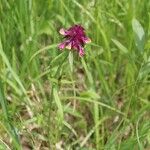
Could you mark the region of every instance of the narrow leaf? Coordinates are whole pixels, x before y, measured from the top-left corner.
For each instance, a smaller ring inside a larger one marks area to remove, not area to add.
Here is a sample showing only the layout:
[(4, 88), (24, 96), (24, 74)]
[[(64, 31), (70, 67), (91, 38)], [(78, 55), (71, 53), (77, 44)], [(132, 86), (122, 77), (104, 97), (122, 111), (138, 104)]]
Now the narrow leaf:
[(118, 47), (118, 49), (124, 53), (128, 53), (128, 49), (119, 42), (118, 40), (112, 39), (113, 43)]
[(63, 121), (64, 116), (63, 112), (63, 108), (59, 97), (58, 92), (56, 88), (55, 87), (53, 92), (54, 96), (54, 99), (58, 109), (59, 120), (61, 124)]
[(133, 19), (132, 22), (132, 26), (134, 34), (135, 44), (140, 52), (142, 52), (144, 50), (145, 40), (145, 34), (144, 30), (142, 26), (137, 19)]

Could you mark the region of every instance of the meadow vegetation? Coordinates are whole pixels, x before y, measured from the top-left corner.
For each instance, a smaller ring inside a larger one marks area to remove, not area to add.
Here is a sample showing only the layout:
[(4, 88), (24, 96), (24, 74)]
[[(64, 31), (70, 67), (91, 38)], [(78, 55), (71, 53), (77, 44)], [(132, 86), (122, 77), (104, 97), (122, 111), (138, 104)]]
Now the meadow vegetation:
[[(61, 150), (150, 150), (150, 0), (0, 0), (0, 150)], [(85, 55), (81, 58), (76, 51), (66, 49), (61, 52), (58, 48), (58, 44), (63, 40), (59, 32), (60, 28), (68, 28), (75, 24), (81, 24), (85, 29), (87, 36), (91, 38), (91, 43), (85, 46)]]

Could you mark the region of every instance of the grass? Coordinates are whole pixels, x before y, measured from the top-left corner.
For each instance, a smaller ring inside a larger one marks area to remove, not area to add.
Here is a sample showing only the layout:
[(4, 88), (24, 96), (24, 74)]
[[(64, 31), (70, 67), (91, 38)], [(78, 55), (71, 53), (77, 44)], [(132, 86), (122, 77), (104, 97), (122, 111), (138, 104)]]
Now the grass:
[[(0, 100), (0, 149), (22, 150), (26, 149), (45, 150), (49, 149), (53, 150), (58, 149), (71, 150), (75, 149), (84, 150), (146, 150), (150, 149), (150, 72), (150, 0), (110, 0), (112, 1), (104, 0), (79, 0), (47, 0), (43, 1), (39, 0), (0, 0)], [(85, 46), (86, 55), (81, 59), (75, 51), (59, 51), (57, 47), (58, 43), (62, 41), (61, 37), (58, 32), (61, 27), (68, 28), (74, 24), (81, 24), (85, 27), (87, 35), (92, 39), (91, 44)]]

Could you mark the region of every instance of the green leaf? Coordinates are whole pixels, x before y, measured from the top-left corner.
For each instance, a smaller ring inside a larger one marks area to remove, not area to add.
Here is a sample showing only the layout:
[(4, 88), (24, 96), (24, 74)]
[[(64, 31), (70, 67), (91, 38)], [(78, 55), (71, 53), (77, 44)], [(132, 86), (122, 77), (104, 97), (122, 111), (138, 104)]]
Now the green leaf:
[(135, 44), (140, 52), (142, 52), (144, 50), (145, 40), (145, 34), (144, 30), (142, 26), (137, 19), (133, 19), (132, 22), (132, 26), (134, 34)]
[(124, 53), (128, 53), (128, 49), (119, 42), (118, 40), (112, 39), (113, 43), (118, 47), (118, 49)]
[(4, 123), (3, 123), (5, 128), (9, 135), (11, 137), (13, 142), (13, 146), (20, 150), (21, 150), (21, 147), (19, 137), (17, 132), (14, 126), (12, 125), (10, 120), (9, 119), (9, 115), (8, 111), (9, 111), (7, 107), (7, 102), (5, 98), (3, 86), (3, 84), (0, 80), (0, 105), (1, 105), (4, 116)]
[(59, 120), (60, 124), (63, 122), (64, 118), (63, 106), (62, 105), (59, 97), (58, 92), (56, 88), (55, 87), (53, 92), (54, 96), (54, 99), (58, 109)]
[(69, 63), (71, 71), (72, 73), (73, 71), (73, 55), (72, 51), (70, 51), (69, 55), (68, 59), (69, 57)]
[(140, 80), (144, 78), (149, 75), (150, 71), (150, 56), (147, 61), (142, 67), (140, 70), (139, 74), (139, 78), (138, 76), (139, 80)]
[(101, 97), (99, 95), (92, 90), (90, 90), (80, 93), (80, 96), (83, 97), (91, 98), (95, 99), (99, 99)]

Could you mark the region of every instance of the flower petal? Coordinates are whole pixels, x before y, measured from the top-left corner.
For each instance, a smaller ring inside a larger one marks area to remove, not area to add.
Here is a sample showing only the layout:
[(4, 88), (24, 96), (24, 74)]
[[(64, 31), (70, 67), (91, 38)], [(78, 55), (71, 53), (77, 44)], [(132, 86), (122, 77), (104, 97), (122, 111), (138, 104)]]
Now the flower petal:
[(85, 43), (91, 43), (91, 39), (87, 37), (84, 39)]
[(66, 35), (66, 32), (64, 28), (61, 28), (59, 31), (60, 34), (62, 35)]
[(66, 45), (66, 43), (64, 41), (62, 44), (61, 42), (58, 46), (59, 49), (64, 49)]
[(66, 48), (70, 50), (72, 47), (72, 43), (71, 42), (67, 44), (66, 47)]
[(81, 58), (84, 54), (84, 50), (80, 45), (79, 50), (79, 55)]

